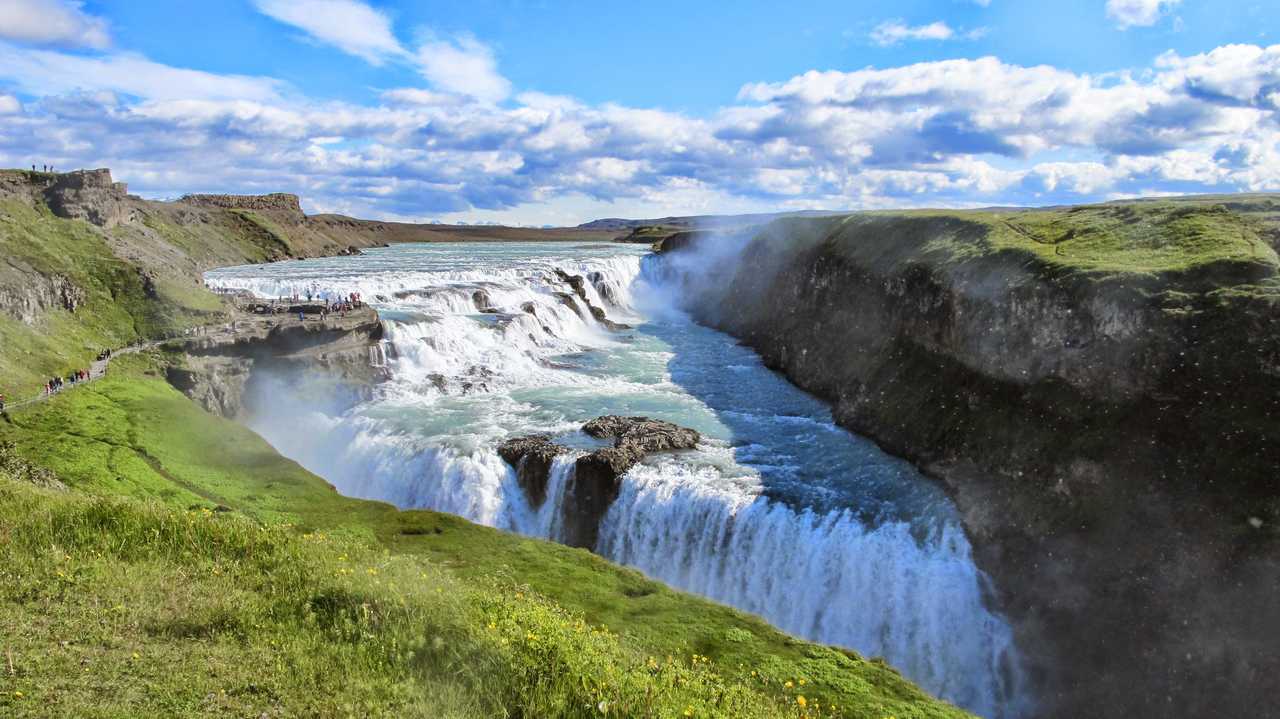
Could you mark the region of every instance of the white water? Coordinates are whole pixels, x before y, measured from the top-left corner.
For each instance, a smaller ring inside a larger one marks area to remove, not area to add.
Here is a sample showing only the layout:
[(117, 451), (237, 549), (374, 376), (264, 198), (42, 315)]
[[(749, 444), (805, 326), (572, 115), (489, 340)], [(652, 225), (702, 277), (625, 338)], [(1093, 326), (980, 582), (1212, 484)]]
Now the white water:
[[(985, 606), (983, 584), (948, 500), (912, 468), (834, 425), (826, 408), (765, 369), (754, 354), (672, 308), (669, 289), (641, 270), (641, 249), (616, 245), (499, 244), (406, 246), (373, 251), (368, 255), (217, 270), (208, 275), (209, 284), (275, 297), (308, 292), (360, 293), (379, 308), (387, 331), (383, 354), (392, 376), (370, 401), (318, 407), (294, 404), (283, 385), (261, 384), (251, 425), (279, 449), (329, 480), (345, 494), (449, 512), (495, 527), (550, 539), (560, 539), (559, 502), (572, 469), (572, 456), (556, 460), (544, 505), (532, 508), (495, 447), (507, 437), (545, 431), (585, 450), (593, 444), (576, 429), (601, 414), (644, 414), (698, 429), (707, 438), (697, 451), (650, 458), (626, 475), (620, 495), (602, 523), (597, 552), (671, 584), (750, 611), (797, 635), (884, 657), (926, 689), (986, 717), (1017, 717), (1028, 707), (1009, 626)], [(636, 329), (614, 333), (600, 326), (576, 299), (577, 313), (554, 294), (571, 291), (552, 270), (592, 276), (587, 298), (616, 321), (636, 324)], [(471, 295), (480, 288), (503, 314), (480, 314)]]

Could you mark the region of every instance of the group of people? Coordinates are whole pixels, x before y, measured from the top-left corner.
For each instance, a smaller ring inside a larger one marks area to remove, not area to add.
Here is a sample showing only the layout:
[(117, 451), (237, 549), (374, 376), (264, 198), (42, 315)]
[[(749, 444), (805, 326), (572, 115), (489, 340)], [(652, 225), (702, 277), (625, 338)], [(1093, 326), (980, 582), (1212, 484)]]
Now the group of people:
[[(43, 165), (41, 170), (45, 173), (52, 173), (55, 171), (53, 165)], [(32, 166), (32, 171), (36, 173), (36, 166), (34, 163)]]
[(50, 395), (60, 391), (66, 386), (73, 385), (91, 380), (91, 373), (87, 370), (75, 370), (65, 378), (59, 377), (52, 378), (45, 386), (45, 394)]
[(350, 293), (347, 297), (332, 301), (329, 305), (329, 312), (336, 313), (341, 312), (345, 317), (345, 313), (361, 306), (360, 293)]

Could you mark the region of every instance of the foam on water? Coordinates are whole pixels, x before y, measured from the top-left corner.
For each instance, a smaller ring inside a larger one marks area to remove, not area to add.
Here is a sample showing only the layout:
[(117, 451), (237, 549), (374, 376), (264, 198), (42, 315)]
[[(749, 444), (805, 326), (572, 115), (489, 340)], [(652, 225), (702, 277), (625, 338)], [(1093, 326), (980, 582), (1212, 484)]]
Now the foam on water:
[[(834, 425), (828, 409), (768, 371), (755, 355), (725, 335), (697, 326), (668, 302), (669, 290), (641, 268), (642, 249), (621, 245), (578, 246), (492, 243), (408, 246), (372, 251), (363, 256), (234, 268), (208, 273), (210, 285), (245, 290), (264, 297), (359, 292), (381, 310), (386, 332), (380, 357), (393, 376), (362, 404), (321, 408), (296, 404), (268, 381), (256, 384), (272, 398), (261, 404), (249, 423), (282, 452), (330, 481), (344, 494), (453, 513), (494, 527), (553, 540), (562, 538), (560, 509), (575, 455), (555, 459), (543, 505), (533, 508), (496, 448), (505, 438), (537, 432), (569, 435), (590, 418), (609, 413), (648, 415), (696, 428), (707, 438), (696, 452), (653, 457), (631, 470), (601, 526), (598, 553), (671, 584), (755, 613), (794, 634), (884, 657), (928, 690), (987, 717), (1016, 717), (1028, 707), (1010, 628), (984, 601), (984, 582), (947, 498), (912, 468)], [(587, 300), (636, 330), (614, 333), (601, 326), (556, 275), (555, 269), (586, 277)], [(481, 313), (472, 295), (484, 290), (497, 313)]]

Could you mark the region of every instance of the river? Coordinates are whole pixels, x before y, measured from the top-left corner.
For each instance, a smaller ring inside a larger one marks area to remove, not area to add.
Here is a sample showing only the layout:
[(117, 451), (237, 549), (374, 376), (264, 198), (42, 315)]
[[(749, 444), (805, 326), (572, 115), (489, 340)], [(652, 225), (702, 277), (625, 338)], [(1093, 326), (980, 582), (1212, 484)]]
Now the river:
[[(262, 297), (357, 292), (378, 309), (386, 330), (382, 350), (371, 359), (387, 366), (390, 377), (368, 398), (340, 397), (324, 401), (258, 382), (271, 401), (257, 401), (248, 424), (281, 451), (352, 496), (448, 512), (501, 529), (554, 540), (559, 537), (555, 498), (573, 464), (558, 460), (544, 505), (533, 508), (495, 448), (507, 437), (550, 432), (562, 443), (587, 451), (596, 444), (577, 428), (603, 414), (645, 415), (697, 429), (705, 438), (696, 451), (650, 457), (625, 475), (619, 496), (602, 521), (596, 552), (674, 586), (757, 614), (788, 633), (884, 658), (927, 690), (985, 717), (1018, 717), (1030, 706), (1010, 626), (987, 602), (986, 579), (974, 565), (953, 507), (938, 487), (907, 464), (835, 425), (827, 407), (764, 367), (758, 357), (726, 335), (698, 325), (681, 312), (647, 248), (621, 244), (511, 243), (442, 243), (367, 250), (364, 255), (227, 268), (206, 274), (209, 286), (250, 291)], [(585, 277), (585, 299), (630, 329), (611, 329), (597, 321), (555, 270)]]

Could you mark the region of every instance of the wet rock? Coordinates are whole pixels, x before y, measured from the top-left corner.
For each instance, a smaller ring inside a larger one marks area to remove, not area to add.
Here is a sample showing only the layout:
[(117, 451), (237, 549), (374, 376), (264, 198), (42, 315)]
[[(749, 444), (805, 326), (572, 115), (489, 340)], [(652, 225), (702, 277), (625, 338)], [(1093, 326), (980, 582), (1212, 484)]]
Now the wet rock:
[[(667, 422), (641, 417), (627, 417), (610, 415), (597, 418), (585, 424), (582, 431), (594, 437), (613, 440), (613, 446), (585, 454), (577, 459), (560, 508), (562, 533), (560, 540), (571, 546), (594, 549), (598, 536), (599, 524), (618, 495), (623, 475), (650, 453), (694, 448), (701, 437), (696, 431)], [(534, 506), (540, 506), (545, 500), (551, 464), (554, 458), (572, 450), (556, 443), (544, 434), (509, 440), (499, 447), (499, 454), (516, 469), (519, 482)]]
[(524, 302), (521, 306), (522, 311), (528, 314), (536, 316), (536, 307), (533, 302)]
[[(604, 309), (593, 304), (585, 291), (586, 279), (579, 275), (571, 275), (557, 268), (555, 272), (556, 276), (571, 287), (578, 298), (588, 309), (597, 322), (609, 329), (615, 331), (631, 329), (629, 325), (614, 322), (609, 319)], [(571, 302), (565, 302), (571, 306), (580, 317), (582, 315)]]
[(573, 311), (577, 316), (582, 317), (582, 312), (577, 303), (571, 294), (562, 292), (558, 293), (555, 293), (556, 298), (564, 305)]
[(483, 312), (488, 312), (494, 309), (490, 295), (486, 290), (480, 289), (472, 292), (472, 301), (478, 311)]
[(537, 435), (506, 440), (498, 449), (499, 455), (515, 468), (518, 482), (534, 508), (540, 507), (545, 500), (551, 465), (556, 457), (569, 451), (566, 447), (556, 444), (547, 435)]
[(607, 415), (592, 420), (583, 426), (582, 430), (590, 436), (603, 439), (614, 439), (615, 447), (624, 449), (642, 456), (647, 453), (695, 448), (700, 438), (699, 432), (669, 422), (641, 417), (632, 417), (613, 415)]

